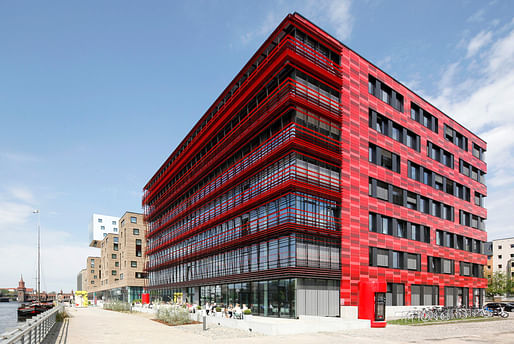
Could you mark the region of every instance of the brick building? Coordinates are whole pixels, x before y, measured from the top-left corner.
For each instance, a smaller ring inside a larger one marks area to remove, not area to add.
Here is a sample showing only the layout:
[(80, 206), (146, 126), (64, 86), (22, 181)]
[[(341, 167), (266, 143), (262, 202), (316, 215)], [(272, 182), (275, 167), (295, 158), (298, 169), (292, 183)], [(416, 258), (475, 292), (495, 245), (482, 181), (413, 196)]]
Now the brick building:
[(286, 17), (238, 74), (144, 187), (143, 204), (148, 225), (148, 257), (149, 287), (152, 298), (169, 300), (181, 292), (189, 301), (248, 304), (254, 314), (279, 317), (296, 317), (300, 315), (356, 316), (359, 303), (359, 281), (378, 281), (387, 285), (387, 304), (391, 306), (428, 305), (476, 305), (482, 303), (486, 281), (482, 276), (486, 258), (482, 248), (487, 236), (484, 225), (487, 212), (482, 203), (487, 194), (485, 183), (484, 141), (390, 76), (297, 13)]
[(146, 283), (147, 274), (144, 270), (144, 258), (146, 246), (146, 240), (145, 239), (146, 227), (141, 213), (127, 212), (119, 219), (119, 231), (117, 234), (111, 233), (107, 234), (100, 243), (101, 257), (101, 264), (99, 285), (95, 295), (99, 299), (110, 300), (114, 299), (129, 302), (141, 298), (141, 294)]

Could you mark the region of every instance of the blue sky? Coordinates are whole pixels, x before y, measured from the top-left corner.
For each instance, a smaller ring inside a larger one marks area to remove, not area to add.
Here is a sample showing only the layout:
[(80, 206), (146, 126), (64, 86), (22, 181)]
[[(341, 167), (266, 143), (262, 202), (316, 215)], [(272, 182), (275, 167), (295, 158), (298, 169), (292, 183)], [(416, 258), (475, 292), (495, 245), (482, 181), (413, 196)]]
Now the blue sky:
[(488, 141), (489, 147), (487, 154), (489, 195), (486, 201), (489, 212), (487, 226), (490, 239), (514, 236), (511, 208), (514, 203), (514, 3), (510, 1), (317, 1), (145, 1), (38, 2), (34, 1), (0, 2), (0, 206), (0, 254), (0, 287), (15, 287), (21, 272), (29, 285), (34, 285), (37, 218), (32, 213), (32, 208), (40, 208), (43, 233), (43, 288), (51, 290), (76, 288), (76, 274), (84, 266), (86, 255), (96, 253), (87, 247), (87, 226), (92, 212), (121, 216), (126, 210), (141, 211), (141, 195), (143, 186), (224, 88), (287, 13), (297, 11), (402, 82)]

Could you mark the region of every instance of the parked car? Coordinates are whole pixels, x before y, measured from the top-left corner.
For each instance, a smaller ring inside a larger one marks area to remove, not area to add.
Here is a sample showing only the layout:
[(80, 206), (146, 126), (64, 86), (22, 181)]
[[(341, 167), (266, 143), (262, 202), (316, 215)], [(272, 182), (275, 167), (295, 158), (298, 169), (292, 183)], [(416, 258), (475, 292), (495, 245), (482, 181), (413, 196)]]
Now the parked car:
[(492, 303), (488, 303), (484, 306), (486, 307), (494, 310), (495, 309), (503, 308), (505, 310), (503, 311), (512, 312), (514, 309), (514, 303), (507, 303), (499, 302), (496, 302)]

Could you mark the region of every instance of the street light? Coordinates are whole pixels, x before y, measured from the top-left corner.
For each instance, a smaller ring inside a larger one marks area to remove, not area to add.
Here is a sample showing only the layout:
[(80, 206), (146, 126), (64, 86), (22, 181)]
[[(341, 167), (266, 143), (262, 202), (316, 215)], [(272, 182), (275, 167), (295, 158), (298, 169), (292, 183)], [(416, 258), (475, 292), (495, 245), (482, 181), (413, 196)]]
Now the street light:
[(40, 211), (41, 210), (37, 209), (33, 211), (33, 214), (37, 214), (38, 216), (38, 223), (37, 227), (38, 237), (38, 256), (37, 263), (38, 261), (37, 280), (37, 296), (38, 302), (42, 301), (40, 299)]

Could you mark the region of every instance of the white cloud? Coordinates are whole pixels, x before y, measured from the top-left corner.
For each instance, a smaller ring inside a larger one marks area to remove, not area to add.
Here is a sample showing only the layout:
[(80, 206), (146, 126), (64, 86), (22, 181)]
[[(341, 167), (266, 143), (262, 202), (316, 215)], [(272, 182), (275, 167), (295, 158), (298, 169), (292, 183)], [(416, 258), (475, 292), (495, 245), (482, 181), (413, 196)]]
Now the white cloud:
[(246, 33), (242, 35), (241, 39), (243, 44), (247, 44), (256, 39), (261, 39), (266, 36), (271, 34), (274, 29), (280, 22), (284, 18), (278, 18), (277, 12), (273, 11), (267, 13), (266, 17), (259, 27), (252, 31)]
[(433, 103), (438, 105), (442, 110), (487, 141), (488, 145), (487, 157), (488, 169), (488, 219), (487, 223), (489, 240), (497, 238), (514, 235), (514, 223), (512, 219), (512, 204), (514, 204), (514, 82), (514, 30), (506, 31), (502, 28), (494, 32), (480, 32), (467, 47), (468, 56), (475, 56), (473, 68), (474, 72), (469, 74), (469, 64), (467, 69), (464, 59), (448, 65), (439, 84), (439, 95), (433, 99)]
[[(36, 270), (37, 238), (36, 229), (37, 219), (33, 213), (34, 207), (34, 196), (31, 190), (25, 187), (16, 187), (12, 186), (0, 191), (0, 241), (0, 252), (2, 256), (0, 260), (0, 287), (16, 287), (21, 273), (23, 275), (28, 287), (35, 287)], [(45, 223), (41, 223), (41, 245), (42, 249), (41, 256), (43, 275), (41, 287), (50, 291), (57, 291), (61, 289), (68, 291), (76, 288), (76, 274), (84, 267), (87, 255), (98, 255), (98, 250), (88, 247), (86, 243), (80, 242), (73, 242), (71, 233), (46, 228)]]
[(486, 9), (479, 9), (479, 10), (472, 14), (467, 20), (469, 22), (473, 22), (475, 23), (480, 22), (484, 20), (485, 10)]
[(490, 32), (485, 32), (483, 31), (481, 32), (471, 39), (467, 47), (467, 58), (469, 58), (476, 54), (478, 51), (490, 42), (492, 38), (492, 33)]

